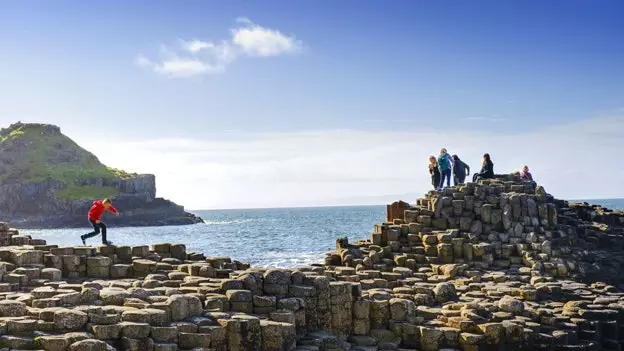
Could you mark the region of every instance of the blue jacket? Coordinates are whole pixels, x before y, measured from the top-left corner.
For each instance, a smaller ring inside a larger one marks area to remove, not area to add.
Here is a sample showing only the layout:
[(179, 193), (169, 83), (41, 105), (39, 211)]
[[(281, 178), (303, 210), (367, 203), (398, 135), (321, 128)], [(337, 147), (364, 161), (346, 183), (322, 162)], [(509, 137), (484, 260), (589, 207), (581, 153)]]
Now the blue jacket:
[(452, 163), (451, 156), (447, 153), (439, 156), (437, 161), (438, 165), (439, 171), (442, 172), (446, 170), (450, 170), (452, 167)]

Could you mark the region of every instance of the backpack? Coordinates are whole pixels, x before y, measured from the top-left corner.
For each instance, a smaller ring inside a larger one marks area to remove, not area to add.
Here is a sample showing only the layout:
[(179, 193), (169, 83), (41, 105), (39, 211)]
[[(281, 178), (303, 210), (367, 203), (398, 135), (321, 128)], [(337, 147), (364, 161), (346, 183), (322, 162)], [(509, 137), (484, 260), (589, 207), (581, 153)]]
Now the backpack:
[(443, 171), (451, 168), (451, 164), (450, 157), (448, 154), (443, 154), (445, 155), (440, 155), (438, 158), (438, 167), (440, 171)]

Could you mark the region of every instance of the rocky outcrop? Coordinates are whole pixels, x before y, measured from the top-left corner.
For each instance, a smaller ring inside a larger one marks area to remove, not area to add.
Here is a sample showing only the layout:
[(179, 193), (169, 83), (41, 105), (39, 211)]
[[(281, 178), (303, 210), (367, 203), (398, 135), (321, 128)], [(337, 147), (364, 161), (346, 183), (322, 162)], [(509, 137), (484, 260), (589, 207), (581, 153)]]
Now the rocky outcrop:
[(111, 197), (121, 212), (121, 216), (105, 218), (110, 224), (133, 226), (178, 225), (200, 223), (201, 219), (184, 211), (184, 208), (168, 200), (156, 197), (156, 183), (155, 176), (150, 174), (133, 174), (109, 168), (100, 163), (96, 157), (76, 144), (70, 139), (62, 134), (59, 127), (49, 125), (17, 123), (0, 131), (0, 220), (9, 221), (23, 228), (49, 228), (87, 226), (86, 215), (93, 201), (105, 197)]
[[(56, 190), (62, 189), (64, 185), (56, 181), (48, 180), (38, 183), (0, 185), (0, 221), (10, 221), (21, 228), (46, 228), (83, 227), (87, 225), (86, 215), (94, 199), (71, 200), (59, 199), (54, 196)], [(115, 205), (121, 212), (121, 216), (107, 216), (106, 222), (112, 224), (120, 226), (148, 226), (181, 225), (193, 224), (202, 222), (201, 218), (185, 211), (183, 207), (165, 199), (156, 197), (155, 176), (150, 174), (141, 174), (129, 179), (80, 179), (77, 183), (98, 187), (113, 187), (118, 189), (117, 195), (111, 196)]]
[[(227, 257), (208, 257), (188, 250), (183, 243), (163, 243), (141, 246), (58, 247), (19, 233), (0, 222), (0, 290), (5, 300), (0, 301), (0, 347), (12, 349), (75, 350), (367, 350), (621, 350), (624, 340), (624, 288), (620, 271), (613, 269), (624, 264), (621, 252), (624, 239), (624, 214), (584, 204), (572, 204), (555, 199), (534, 183), (520, 181), (512, 175), (430, 193), (387, 222), (376, 225), (370, 238), (350, 244), (346, 238), (336, 240), (336, 251), (328, 253), (324, 263), (292, 269), (255, 268)], [(583, 265), (595, 267), (593, 276)]]

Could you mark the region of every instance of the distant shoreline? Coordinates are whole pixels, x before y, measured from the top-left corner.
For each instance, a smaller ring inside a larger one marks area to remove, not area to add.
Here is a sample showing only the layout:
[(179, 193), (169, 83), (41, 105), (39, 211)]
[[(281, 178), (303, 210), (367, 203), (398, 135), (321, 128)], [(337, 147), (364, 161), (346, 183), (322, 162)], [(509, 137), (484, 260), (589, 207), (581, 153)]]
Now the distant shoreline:
[[(217, 211), (247, 211), (264, 210), (309, 209), (337, 208), (340, 207), (346, 208), (355, 207), (376, 207), (388, 205), (390, 202), (382, 204), (368, 204), (346, 205), (329, 205), (307, 206), (288, 206), (266, 207), (253, 207), (231, 208), (196, 209), (186, 210), (191, 213)], [(603, 204), (613, 202), (621, 202), (620, 206), (613, 209), (624, 209), (624, 197), (622, 198), (604, 198), (582, 199), (571, 199), (565, 201), (572, 202), (586, 202), (590, 204), (595, 204), (603, 206)], [(398, 201), (401, 199), (397, 199), (394, 201)], [(612, 209), (608, 205), (607, 208)]]

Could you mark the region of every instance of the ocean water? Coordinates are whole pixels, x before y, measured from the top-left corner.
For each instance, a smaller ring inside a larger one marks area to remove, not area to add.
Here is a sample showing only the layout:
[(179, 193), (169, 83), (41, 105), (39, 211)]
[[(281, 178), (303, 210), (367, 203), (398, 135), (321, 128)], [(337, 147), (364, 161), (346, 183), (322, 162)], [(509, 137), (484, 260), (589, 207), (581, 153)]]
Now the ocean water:
[[(373, 229), (373, 225), (385, 221), (385, 206), (351, 206), (345, 207), (292, 208), (274, 209), (192, 211), (204, 219), (205, 223), (186, 226), (148, 227), (108, 227), (107, 239), (118, 245), (142, 245), (160, 242), (172, 242), (184, 243), (189, 250), (205, 253), (208, 256), (227, 256), (259, 266), (288, 267), (322, 262), (325, 252), (334, 250), (336, 238), (347, 236), (351, 240), (368, 237)], [(80, 235), (90, 231), (87, 227), (82, 229), (20, 230), (20, 234), (28, 234), (35, 238), (45, 239), (50, 244), (56, 244), (60, 246), (81, 245)], [(87, 241), (87, 244), (97, 245), (102, 241), (98, 236)]]
[(588, 200), (571, 200), (569, 201), (576, 202), (586, 202), (590, 204), (597, 204), (609, 209), (616, 210), (624, 210), (624, 199), (590, 199)]
[[(345, 207), (294, 208), (272, 209), (193, 211), (204, 219), (206, 223), (189, 226), (109, 228), (108, 239), (119, 245), (142, 245), (160, 242), (175, 242), (184, 243), (188, 250), (202, 252), (210, 256), (227, 256), (259, 266), (274, 267), (290, 267), (321, 262), (325, 252), (335, 249), (335, 238), (347, 236), (350, 241), (367, 237), (373, 229), (373, 225), (385, 221), (385, 206), (351, 206)], [(48, 243), (63, 246), (81, 244), (79, 236), (91, 230), (85, 229), (21, 230), (21, 234), (29, 234), (36, 238), (46, 239)], [(612, 209), (624, 209), (624, 199), (607, 199), (605, 200), (584, 200), (591, 203), (597, 203)], [(97, 245), (101, 240), (97, 236), (86, 243)]]

